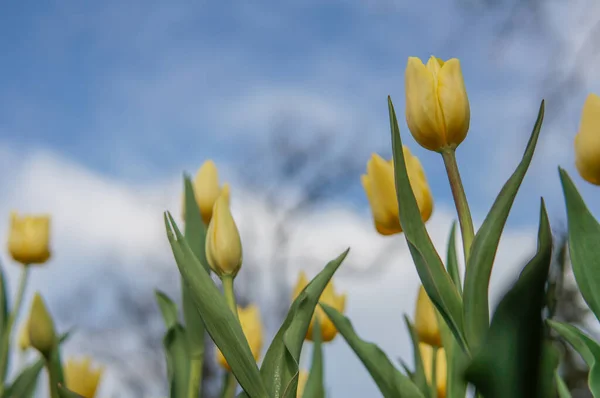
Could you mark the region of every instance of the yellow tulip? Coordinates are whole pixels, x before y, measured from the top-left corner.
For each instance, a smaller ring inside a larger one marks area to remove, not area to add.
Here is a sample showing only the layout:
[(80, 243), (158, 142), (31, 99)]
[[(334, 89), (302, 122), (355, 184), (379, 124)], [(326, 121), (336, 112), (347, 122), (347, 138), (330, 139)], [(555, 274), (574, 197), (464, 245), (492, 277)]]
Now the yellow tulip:
[[(213, 208), (216, 201), (221, 195), (225, 196), (229, 203), (230, 193), (229, 184), (225, 183), (222, 187), (219, 186), (218, 171), (216, 165), (212, 160), (207, 160), (199, 169), (193, 181), (194, 192), (196, 201), (199, 207), (202, 218), (205, 224), (208, 225), (213, 215)], [(182, 199), (183, 200), (182, 209), (182, 216), (185, 220), (185, 193)]]
[[(396, 194), (393, 159), (387, 161), (374, 153), (367, 164), (367, 174), (361, 175), (361, 181), (370, 205), (376, 230), (383, 235), (390, 235), (402, 232), (399, 216), (398, 202)], [(418, 158), (411, 153), (407, 146), (403, 146), (403, 150), (409, 181), (418, 205), (423, 222), (429, 220), (433, 211), (433, 199), (424, 171)]]
[[(306, 340), (313, 341), (313, 330), (315, 317), (318, 317), (321, 330), (322, 342), (329, 342), (336, 336), (338, 332), (334, 325), (319, 305), (317, 305), (309, 326), (306, 336)], [(319, 300), (320, 303), (333, 307), (341, 313), (345, 311), (346, 294), (336, 294), (332, 281), (331, 279), (323, 291)], [(304, 271), (301, 271), (295, 288), (291, 299), (297, 298), (309, 282)]]
[(10, 227), (8, 242), (8, 249), (10, 254), (14, 260), (25, 265), (30, 264), (41, 264), (46, 262), (50, 257), (49, 243), (50, 229), (50, 216), (20, 216), (15, 212), (11, 212)]
[(600, 98), (597, 94), (590, 93), (587, 98), (582, 113), (579, 131), (575, 138), (575, 150), (576, 166), (583, 179), (595, 185), (600, 185)]
[(35, 293), (31, 307), (28, 324), (28, 330), (30, 345), (43, 354), (47, 354), (54, 346), (56, 338), (55, 330), (53, 321), (42, 298), (39, 293)]
[[(437, 392), (438, 398), (446, 398), (447, 371), (447, 366), (445, 350), (442, 348), (438, 348), (436, 356), (436, 376)], [(419, 343), (419, 348), (423, 363), (426, 377), (428, 383), (432, 383), (433, 357), (433, 347), (430, 346), (424, 343)]]
[[(245, 308), (238, 307), (238, 314), (241, 326), (245, 336), (249, 345), (255, 361), (259, 360), (263, 344), (263, 328), (259, 308), (255, 305), (250, 305)], [(225, 358), (219, 349), (217, 347), (217, 361), (226, 370), (231, 371), (231, 370)]]
[(309, 374), (307, 371), (301, 370), (299, 371), (298, 384), (296, 398), (302, 398), (307, 380), (308, 380)]
[(242, 261), (242, 247), (241, 240), (238, 229), (230, 211), (229, 205), (226, 195), (221, 195), (215, 203), (213, 211), (213, 217), (210, 222), (207, 230), (206, 239), (206, 254), (207, 260), (212, 270), (219, 276), (228, 275), (235, 276), (241, 267)]
[(18, 346), (21, 351), (25, 351), (29, 348), (31, 347), (30, 341), (29, 338), (29, 328), (28, 324), (29, 322), (30, 321), (26, 320), (21, 327), (18, 334), (17, 342)]
[(439, 326), (435, 308), (423, 286), (421, 285), (419, 289), (415, 311), (415, 329), (419, 339), (419, 341), (426, 343), (433, 346), (442, 346)]
[(94, 398), (98, 386), (104, 370), (103, 366), (96, 369), (91, 368), (91, 361), (89, 357), (85, 357), (83, 360), (79, 361), (72, 359), (67, 360), (64, 370), (65, 381), (68, 389), (80, 395), (85, 398)]
[(427, 149), (438, 152), (446, 148), (456, 148), (465, 138), (469, 129), (470, 119), (470, 108), (459, 60), (454, 58), (445, 62), (432, 56), (425, 66), (419, 58), (409, 56), (405, 74), (406, 120), (412, 135), (419, 144)]

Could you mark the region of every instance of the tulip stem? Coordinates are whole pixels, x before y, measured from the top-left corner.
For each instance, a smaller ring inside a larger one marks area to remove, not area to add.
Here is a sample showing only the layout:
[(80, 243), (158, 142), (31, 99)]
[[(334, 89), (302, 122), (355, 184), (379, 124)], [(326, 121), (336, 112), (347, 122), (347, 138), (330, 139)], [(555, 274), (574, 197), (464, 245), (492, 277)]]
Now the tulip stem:
[(438, 347), (436, 346), (432, 346), (432, 350), (431, 371), (432, 379), (431, 394), (432, 398), (437, 398), (437, 359)]
[(6, 374), (7, 368), (8, 354), (12, 329), (21, 307), (25, 290), (27, 284), (29, 272), (29, 265), (23, 265), (22, 267), (19, 284), (13, 307), (11, 311), (6, 325), (2, 335), (2, 343), (0, 355), (0, 394), (4, 393), (4, 381)]
[(233, 285), (233, 280), (234, 278), (230, 275), (223, 275), (221, 279), (222, 281), (223, 289), (225, 298), (230, 309), (234, 314), (239, 323), (239, 318), (234, 290)]
[(463, 243), (465, 267), (469, 257), (471, 245), (474, 238), (474, 231), (472, 219), (467, 199), (464, 190), (455, 155), (455, 149), (446, 149), (441, 152), (444, 161), (454, 200), (458, 215)]
[(237, 381), (233, 373), (229, 372), (228, 372), (224, 378), (223, 387), (222, 391), (221, 398), (234, 398), (237, 387)]

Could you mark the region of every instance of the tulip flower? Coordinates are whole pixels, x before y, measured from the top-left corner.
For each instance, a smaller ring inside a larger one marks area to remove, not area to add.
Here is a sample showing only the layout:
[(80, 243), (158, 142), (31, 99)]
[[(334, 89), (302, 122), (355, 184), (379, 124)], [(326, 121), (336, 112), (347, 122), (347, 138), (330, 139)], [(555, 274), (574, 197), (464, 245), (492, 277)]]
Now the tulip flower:
[(420, 341), (432, 346), (440, 347), (442, 344), (439, 326), (435, 308), (423, 286), (421, 285), (419, 289), (415, 311), (415, 330)]
[(439, 152), (447, 148), (454, 149), (464, 140), (469, 129), (470, 119), (470, 108), (459, 59), (451, 59), (445, 62), (432, 56), (425, 66), (419, 58), (409, 56), (405, 74), (406, 118), (408, 126), (415, 140), (426, 149)]
[(68, 389), (80, 395), (85, 398), (94, 398), (98, 386), (104, 370), (104, 367), (93, 369), (91, 365), (91, 361), (89, 357), (87, 357), (79, 361), (72, 359), (67, 360), (64, 370), (65, 381)]
[[(259, 360), (263, 344), (263, 328), (259, 308), (255, 305), (250, 305), (245, 308), (237, 307), (239, 319), (242, 329), (249, 345), (255, 361)], [(226, 370), (231, 371), (231, 370), (225, 358), (219, 349), (217, 347), (217, 361)]]
[[(193, 182), (194, 193), (196, 201), (199, 207), (202, 218), (207, 226), (212, 218), (214, 205), (216, 201), (221, 195), (225, 196), (229, 203), (230, 191), (229, 185), (225, 183), (222, 187), (219, 186), (218, 171), (216, 165), (212, 160), (208, 160), (201, 166), (196, 175)], [(183, 195), (182, 216), (185, 220), (185, 195)]]
[(207, 260), (212, 270), (220, 277), (226, 275), (235, 276), (241, 267), (242, 261), (242, 247), (241, 240), (238, 229), (230, 211), (228, 200), (226, 195), (221, 195), (214, 204), (213, 215), (208, 228), (206, 236), (206, 254)]
[[(442, 348), (438, 348), (436, 355), (436, 374), (437, 394), (438, 398), (446, 398), (447, 371), (447, 364), (445, 350)], [(433, 347), (430, 346), (424, 343), (419, 343), (419, 349), (423, 362), (425, 373), (428, 383), (432, 383), (433, 359)]]
[[(321, 331), (322, 342), (329, 342), (336, 336), (338, 332), (334, 325), (319, 305), (317, 305), (309, 326), (306, 336), (306, 340), (313, 341), (313, 336), (312, 338), (315, 317), (318, 317)], [(344, 313), (345, 309), (346, 294), (336, 294), (333, 283), (331, 279), (323, 291), (318, 302), (335, 308), (339, 312)], [(297, 298), (309, 282), (305, 273), (301, 271), (295, 288), (293, 294), (292, 299)]]
[[(373, 154), (367, 165), (367, 174), (361, 175), (361, 181), (370, 205), (376, 230), (383, 235), (390, 235), (402, 232), (399, 216), (399, 211), (395, 183), (393, 160), (386, 161), (377, 154)], [(429, 220), (433, 211), (433, 199), (424, 171), (418, 158), (411, 153), (407, 146), (403, 146), (403, 150), (409, 181), (417, 202), (423, 221)]]
[(594, 185), (600, 185), (600, 98), (597, 94), (590, 93), (587, 98), (582, 113), (579, 131), (575, 138), (575, 152), (576, 166), (582, 178)]
[(28, 330), (30, 345), (46, 356), (54, 346), (56, 341), (56, 337), (54, 323), (51, 316), (48, 311), (43, 299), (39, 293), (35, 293), (31, 307), (28, 324)]
[(11, 212), (10, 227), (8, 241), (8, 251), (14, 260), (24, 265), (45, 263), (50, 257), (49, 243), (50, 229), (50, 216), (20, 216), (15, 212)]
[(306, 384), (308, 380), (309, 374), (308, 372), (304, 370), (300, 370), (299, 373), (298, 380), (298, 384), (296, 398), (302, 398)]
[(30, 341), (29, 338), (29, 331), (28, 320), (23, 323), (23, 324), (20, 329), (18, 334), (17, 341), (18, 346), (21, 351), (25, 351), (29, 348), (31, 347)]

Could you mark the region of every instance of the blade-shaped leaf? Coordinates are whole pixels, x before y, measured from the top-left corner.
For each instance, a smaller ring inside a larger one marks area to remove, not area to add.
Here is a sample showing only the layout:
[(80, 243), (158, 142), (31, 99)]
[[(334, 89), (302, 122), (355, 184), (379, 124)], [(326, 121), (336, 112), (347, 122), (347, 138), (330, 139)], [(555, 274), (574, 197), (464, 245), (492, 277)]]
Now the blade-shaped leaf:
[(172, 327), (177, 324), (178, 320), (177, 308), (175, 303), (164, 293), (160, 291), (156, 290), (155, 293), (156, 298), (159, 308), (161, 311), (166, 328), (168, 330)]
[(583, 297), (595, 315), (600, 321), (600, 244), (600, 225), (588, 209), (577, 189), (565, 170), (559, 169), (561, 181), (566, 202), (568, 221), (568, 235), (570, 256), (574, 275)]
[(423, 394), (427, 394), (429, 390), (428, 384), (426, 378), (423, 362), (420, 351), (419, 346), (419, 340), (416, 332), (413, 325), (410, 321), (407, 315), (404, 315), (404, 320), (410, 335), (413, 347), (413, 352), (414, 372), (412, 372), (412, 380), (417, 386)]
[(189, 246), (170, 214), (165, 213), (165, 224), (169, 241), (180, 272), (190, 288), (195, 303), (201, 315), (207, 331), (224, 356), (242, 388), (246, 391), (251, 398), (257, 397), (269, 397), (263, 383), (256, 363), (242, 329), (234, 314), (229, 308), (225, 299)]
[(446, 389), (446, 398), (464, 398), (467, 390), (467, 384), (464, 380), (464, 372), (468, 364), (470, 358), (463, 351), (448, 327), (443, 321), (441, 314), (437, 314), (443, 346), (445, 351), (447, 368)]
[(572, 325), (547, 319), (548, 324), (568, 342), (582, 357), (590, 369), (588, 379), (588, 383), (590, 390), (595, 397), (600, 397), (600, 368), (599, 364), (600, 356), (600, 345), (578, 329)]
[(540, 397), (555, 397), (557, 393), (555, 383), (555, 373), (559, 365), (560, 358), (560, 354), (558, 350), (549, 339), (546, 339), (543, 344), (540, 372)]
[(542, 100), (537, 119), (522, 159), (515, 171), (503, 187), (479, 230), (474, 238), (466, 268), (463, 299), (465, 315), (465, 330), (468, 341), (472, 349), (476, 349), (480, 344), (489, 326), (489, 312), (488, 289), (494, 261), (501, 235), (516, 195), (531, 162), (539, 135), (544, 115), (544, 102)]
[(558, 396), (560, 398), (572, 398), (571, 394), (566, 384), (562, 378), (557, 370), (555, 373), (555, 380)]
[(305, 288), (293, 302), (287, 316), (268, 349), (262, 364), (260, 371), (269, 393), (269, 397), (295, 397), (297, 387), (298, 367), (302, 346), (317, 303), (326, 285), (347, 256), (349, 249), (348, 249), (335, 259), (329, 262), (325, 267)]
[(4, 270), (2, 264), (0, 264), (0, 335), (3, 333), (5, 328), (8, 321), (9, 313), (9, 301), (5, 275)]
[[(400, 221), (421, 281), (427, 293), (459, 340), (464, 342), (462, 300), (457, 289), (445, 268), (441, 259), (434, 247), (421, 216), (408, 176), (396, 114), (390, 96), (388, 102), (393, 151), (396, 191), (399, 208)], [(464, 349), (469, 350), (465, 343)]]
[(315, 317), (312, 336), (313, 340), (313, 354), (310, 372), (303, 393), (302, 398), (324, 398), (325, 396), (323, 369), (323, 359), (321, 337), (321, 330), (318, 317)]
[(541, 315), (545, 297), (545, 287), (552, 256), (552, 237), (545, 207), (542, 200), (537, 253), (526, 266), (515, 284), (502, 299), (496, 310), (484, 343), (467, 369), (466, 376), (486, 398), (545, 398), (541, 394), (543, 327)]
[(378, 347), (374, 344), (363, 340), (357, 335), (350, 321), (335, 309), (326, 305), (320, 304), (323, 309), (336, 328), (359, 358), (364, 365), (379, 388), (384, 398), (425, 398), (418, 387), (405, 375), (395, 368), (385, 353)]
[(59, 384), (58, 387), (58, 391), (60, 398), (86, 398), (72, 391), (65, 387), (61, 384)]
[(458, 262), (456, 246), (456, 220), (452, 224), (449, 239), (447, 255), (447, 269), (450, 276), (454, 283), (457, 288), (458, 292), (462, 295), (462, 285)]
[(186, 333), (184, 328), (179, 324), (174, 324), (167, 332), (163, 340), (167, 363), (167, 373), (170, 386), (170, 398), (187, 398), (189, 374), (189, 357), (187, 347)]

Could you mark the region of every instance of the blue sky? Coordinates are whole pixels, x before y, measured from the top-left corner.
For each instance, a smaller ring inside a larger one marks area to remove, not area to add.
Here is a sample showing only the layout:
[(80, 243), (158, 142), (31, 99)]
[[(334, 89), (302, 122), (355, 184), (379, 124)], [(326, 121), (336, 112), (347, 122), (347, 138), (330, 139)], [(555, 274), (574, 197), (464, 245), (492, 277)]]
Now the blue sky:
[[(251, 154), (265, 144), (268, 130), (283, 115), (291, 115), (304, 127), (292, 133), (310, 136), (313, 129), (327, 129), (341, 144), (353, 139), (357, 158), (367, 161), (371, 152), (391, 153), (386, 97), (391, 95), (398, 113), (403, 140), (422, 161), (437, 204), (440, 243), (445, 239), (453, 205), (440, 156), (420, 148), (412, 139), (404, 121), (404, 70), (408, 56), (460, 58), (471, 104), (471, 131), (458, 151), (459, 163), (476, 222), (480, 222), (523, 152), (542, 98), (550, 95), (569, 69), (581, 85), (547, 105), (552, 120), (544, 126), (536, 155), (508, 224), (515, 243), (537, 223), (539, 198), (543, 194), (558, 222), (564, 213), (556, 166), (561, 165), (569, 171), (596, 214), (600, 214), (597, 189), (581, 181), (573, 166), (572, 142), (586, 93), (600, 90), (596, 58), (582, 59), (576, 57), (598, 14), (592, 0), (578, 0), (571, 4), (552, 2), (540, 8), (544, 26), (527, 18), (513, 34), (497, 34), (507, 12), (504, 6), (485, 9), (474, 3), (451, 2), (353, 1), (210, 2), (110, 1), (87, 3), (66, 0), (41, 3), (24, 1), (5, 4), (0, 19), (0, 155), (1, 211), (21, 206), (29, 211), (49, 211), (57, 215), (57, 248), (62, 249), (63, 272), (82, 255), (90, 266), (84, 273), (100, 272), (108, 249), (123, 263), (141, 259), (130, 254), (131, 248), (152, 250), (164, 243), (160, 224), (155, 228), (153, 216), (179, 200), (176, 188), (182, 171), (194, 172), (206, 158), (215, 159), (225, 179), (242, 184), (240, 170)], [(340, 226), (370, 225), (367, 203), (357, 174), (349, 194), (329, 202), (329, 209), (350, 210), (338, 220)], [(362, 243), (365, 237), (333, 228), (339, 241), (334, 246)], [(110, 214), (139, 223), (115, 233)], [(369, 318), (364, 304), (349, 308), (358, 319)], [(340, 378), (331, 380), (334, 396), (345, 396)], [(393, 346), (394, 337), (367, 327), (378, 338)], [(307, 246), (326, 260), (339, 253)], [(72, 220), (88, 219), (86, 228), (67, 223)], [(244, 186), (250, 199), (253, 187)], [(554, 70), (560, 78), (547, 79)], [(363, 393), (374, 393), (372, 384)], [(413, 273), (406, 281), (416, 282)]]

